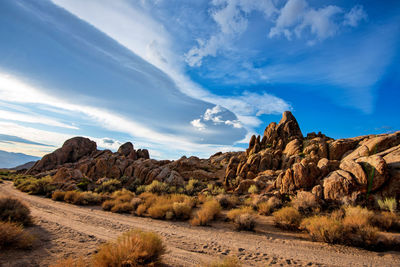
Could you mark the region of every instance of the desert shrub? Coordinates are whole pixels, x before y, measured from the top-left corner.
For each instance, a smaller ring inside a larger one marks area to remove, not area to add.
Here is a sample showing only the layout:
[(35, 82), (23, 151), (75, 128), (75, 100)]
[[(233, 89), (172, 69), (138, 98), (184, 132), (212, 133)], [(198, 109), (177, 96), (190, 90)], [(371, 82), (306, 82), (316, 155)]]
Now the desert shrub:
[(73, 203), (76, 198), (78, 197), (79, 193), (78, 191), (66, 191), (64, 197), (64, 201), (68, 203)]
[(224, 209), (230, 209), (234, 207), (239, 203), (239, 199), (235, 196), (224, 194), (222, 194), (215, 197), (215, 199), (219, 202), (220, 206)]
[(309, 213), (319, 207), (319, 205), (315, 196), (315, 195), (310, 192), (304, 191), (299, 191), (295, 197), (291, 200), (291, 205), (299, 211), (303, 213)]
[(145, 191), (148, 192), (158, 194), (168, 193), (169, 189), (168, 184), (155, 180), (153, 180), (152, 183), (146, 186)]
[(135, 214), (136, 212), (136, 215), (140, 216), (144, 216), (144, 214), (145, 214), (147, 210), (147, 206), (144, 204), (140, 204), (137, 208)]
[(274, 196), (270, 198), (265, 202), (262, 202), (257, 205), (257, 209), (260, 215), (269, 215), (278, 208), (282, 205), (282, 203), (280, 199)]
[(284, 229), (296, 230), (299, 227), (302, 217), (298, 210), (292, 207), (283, 207), (282, 209), (278, 210), (273, 213), (274, 221), (277, 226)]
[(345, 215), (345, 213), (344, 209), (339, 209), (332, 211), (332, 213), (330, 215), (331, 218), (335, 220), (339, 221), (343, 219)]
[(393, 213), (395, 213), (397, 208), (397, 203), (395, 198), (385, 198), (384, 200), (380, 199), (379, 198), (377, 202), (380, 209), (385, 211), (389, 211)]
[(400, 230), (400, 218), (393, 213), (391, 212), (385, 211), (380, 213), (374, 214), (374, 215), (371, 221), (372, 225), (384, 230)]
[(240, 267), (241, 265), (239, 261), (236, 257), (226, 257), (222, 260), (218, 260), (208, 264), (205, 264), (204, 267)]
[(132, 206), (133, 210), (136, 210), (139, 205), (143, 203), (143, 200), (137, 197), (133, 198), (132, 198), (130, 202), (130, 203)]
[(252, 207), (246, 206), (241, 208), (230, 210), (227, 215), (228, 219), (229, 219), (234, 222), (235, 226), (237, 230), (247, 230), (251, 231), (255, 228), (256, 222), (255, 213)]
[(198, 191), (200, 183), (199, 182), (197, 179), (190, 179), (187, 184), (186, 183), (185, 190), (186, 194), (191, 195), (192, 195)]
[(136, 187), (136, 194), (141, 194), (145, 192), (146, 190), (146, 185), (140, 185)]
[(92, 263), (93, 266), (103, 267), (118, 266), (147, 266), (159, 263), (163, 254), (165, 255), (166, 249), (161, 239), (157, 234), (150, 232), (146, 232), (135, 230), (136, 231), (131, 231), (124, 234), (114, 242), (109, 242), (105, 244), (99, 249), (98, 253), (94, 255)]
[(208, 190), (212, 195), (225, 194), (225, 189), (214, 184), (208, 184), (207, 187)]
[(66, 192), (57, 190), (53, 192), (52, 196), (52, 200), (57, 201), (64, 201), (65, 196)]
[(253, 194), (257, 194), (258, 192), (258, 187), (255, 185), (251, 185), (248, 190), (248, 193)]
[(116, 201), (114, 200), (107, 200), (103, 202), (102, 205), (102, 209), (107, 211), (111, 211), (112, 208), (116, 205)]
[(190, 204), (183, 202), (174, 202), (172, 206), (175, 217), (182, 220), (189, 219), (192, 211), (192, 207)]
[(100, 195), (89, 191), (85, 192), (73, 191), (66, 191), (64, 197), (65, 202), (77, 205), (96, 205), (101, 203), (102, 199)]
[(208, 225), (210, 221), (214, 220), (221, 210), (221, 206), (219, 204), (216, 200), (210, 200), (206, 202), (205, 202), (197, 213), (195, 217), (191, 220), (191, 224), (197, 226), (199, 225), (202, 226)]
[(28, 225), (32, 223), (32, 219), (31, 217), (29, 208), (19, 200), (14, 198), (8, 197), (4, 197), (0, 198), (0, 219), (1, 221), (12, 222), (25, 225)]
[(134, 211), (133, 206), (129, 203), (131, 202), (122, 202), (118, 203), (118, 201), (110, 210), (115, 213), (130, 213)]
[(374, 212), (362, 207), (358, 206), (347, 206), (344, 208), (345, 214), (345, 218), (344, 216), (343, 223), (348, 227), (353, 227), (358, 228), (361, 226), (368, 226), (374, 216)]
[(207, 201), (212, 199), (212, 196), (206, 194), (200, 193), (202, 194), (198, 194), (197, 199), (198, 204), (202, 204), (206, 202)]
[(329, 243), (341, 243), (343, 240), (343, 231), (344, 231), (342, 223), (340, 221), (327, 216), (315, 216), (308, 218), (304, 219), (301, 223), (301, 227), (307, 230), (310, 235), (314, 241), (319, 241)]
[(31, 247), (34, 239), (32, 235), (26, 232), (21, 226), (14, 223), (6, 222), (0, 222), (0, 250), (3, 249), (11, 248), (22, 249), (26, 249)]
[(15, 187), (18, 189), (29, 194), (36, 195), (44, 195), (50, 197), (52, 193), (56, 188), (52, 183), (53, 183), (53, 178), (50, 176), (44, 176), (46, 177), (39, 178), (39, 179), (31, 177), (24, 178), (18, 179), (14, 182)]
[(53, 264), (48, 267), (89, 267), (90, 265), (82, 258), (75, 259), (71, 257), (68, 258), (59, 260), (54, 264)]
[(104, 181), (95, 191), (98, 193), (111, 193), (118, 190), (122, 187), (122, 183), (119, 180), (115, 179), (111, 179), (107, 181)]

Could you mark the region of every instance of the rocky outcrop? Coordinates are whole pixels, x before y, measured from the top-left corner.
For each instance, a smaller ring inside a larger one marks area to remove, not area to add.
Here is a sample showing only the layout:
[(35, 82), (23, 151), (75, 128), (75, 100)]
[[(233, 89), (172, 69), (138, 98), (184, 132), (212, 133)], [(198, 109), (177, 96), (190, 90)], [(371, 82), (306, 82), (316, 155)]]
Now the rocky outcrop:
[(310, 190), (318, 197), (327, 200), (339, 200), (343, 197), (363, 193), (381, 194), (394, 196), (398, 194), (400, 183), (398, 179), (400, 171), (400, 132), (390, 134), (361, 136), (353, 138), (334, 140), (321, 133), (310, 133), (304, 138), (297, 121), (290, 112), (285, 112), (279, 124), (272, 122), (266, 128), (263, 136), (252, 136), (245, 154), (240, 157), (232, 158), (225, 171), (225, 185), (230, 186), (232, 181), (240, 182), (245, 181), (250, 184), (249, 180), (266, 180), (263, 174), (267, 171), (272, 171), (267, 180), (273, 180), (274, 191), (282, 194), (294, 194), (299, 190)]

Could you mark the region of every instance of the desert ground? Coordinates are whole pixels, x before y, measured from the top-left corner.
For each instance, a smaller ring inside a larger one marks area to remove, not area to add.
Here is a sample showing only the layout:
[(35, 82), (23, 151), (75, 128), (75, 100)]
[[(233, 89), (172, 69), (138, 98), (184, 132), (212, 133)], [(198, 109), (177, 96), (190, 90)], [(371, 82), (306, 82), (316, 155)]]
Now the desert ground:
[(36, 236), (35, 249), (18, 251), (3, 251), (0, 255), (0, 266), (46, 266), (53, 263), (59, 258), (86, 256), (93, 254), (101, 243), (117, 237), (123, 232), (133, 229), (140, 229), (148, 231), (153, 231), (161, 235), (167, 246), (169, 252), (165, 255), (164, 260), (168, 266), (200, 266), (204, 263), (226, 256), (236, 256), (240, 259), (243, 266), (400, 266), (400, 252), (374, 252), (350, 247), (312, 242), (300, 233), (293, 233), (285, 232), (273, 226), (271, 218), (267, 217), (259, 222), (255, 232), (238, 232), (226, 226), (225, 222), (216, 222), (210, 227), (194, 227), (186, 222), (170, 222), (118, 214), (103, 211), (98, 207), (81, 207), (65, 203), (58, 202), (42, 197), (29, 195), (16, 190), (10, 181), (0, 184), (0, 195), (5, 196), (13, 196), (25, 202), (30, 207), (35, 223), (33, 227), (27, 229)]

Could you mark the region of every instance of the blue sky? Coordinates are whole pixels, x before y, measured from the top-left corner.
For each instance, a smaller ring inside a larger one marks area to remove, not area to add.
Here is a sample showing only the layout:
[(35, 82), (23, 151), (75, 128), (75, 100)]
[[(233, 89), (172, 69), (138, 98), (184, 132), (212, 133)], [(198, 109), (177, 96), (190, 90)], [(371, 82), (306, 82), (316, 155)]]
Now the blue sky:
[(218, 151), (242, 150), (253, 133), (261, 134), (270, 121), (279, 121), (282, 111), (291, 110), (299, 121), (303, 133), (320, 131), (334, 138), (340, 138), (395, 131), (400, 129), (399, 87), (400, 83), (400, 4), (396, 1), (230, 0), (193, 1), (177, 0), (117, 0), (113, 1), (85, 0), (45, 0), (31, 1), (18, 0), (0, 2), (0, 150), (41, 156), (57, 148), (68, 138), (79, 135), (91, 138), (97, 142), (99, 147), (116, 150), (121, 143), (131, 140), (137, 148), (148, 148), (152, 157), (173, 159), (185, 155), (209, 156)]

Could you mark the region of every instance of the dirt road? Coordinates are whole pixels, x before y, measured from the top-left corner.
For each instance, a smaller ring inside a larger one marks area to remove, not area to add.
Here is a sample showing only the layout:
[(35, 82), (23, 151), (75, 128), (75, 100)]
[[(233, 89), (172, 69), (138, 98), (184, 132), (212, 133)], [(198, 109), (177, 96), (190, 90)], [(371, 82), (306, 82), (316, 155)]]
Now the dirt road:
[(115, 238), (125, 231), (135, 228), (157, 232), (162, 236), (168, 248), (168, 253), (164, 258), (166, 263), (171, 266), (197, 266), (224, 256), (238, 256), (245, 266), (393, 266), (400, 266), (400, 253), (396, 252), (377, 253), (343, 246), (333, 246), (299, 239), (271, 227), (270, 231), (242, 232), (236, 232), (225, 223), (217, 223), (211, 227), (192, 227), (186, 222), (170, 222), (105, 212), (98, 208), (81, 207), (59, 202), (55, 202), (50, 199), (25, 194), (16, 190), (10, 182), (0, 183), (0, 196), (11, 195), (24, 201), (29, 205), (36, 224), (32, 231), (38, 235), (38, 249), (20, 252), (0, 252), (0, 266), (29, 266), (36, 265), (45, 266), (54, 262), (56, 257), (77, 256), (85, 256), (95, 253), (96, 247), (102, 242)]

